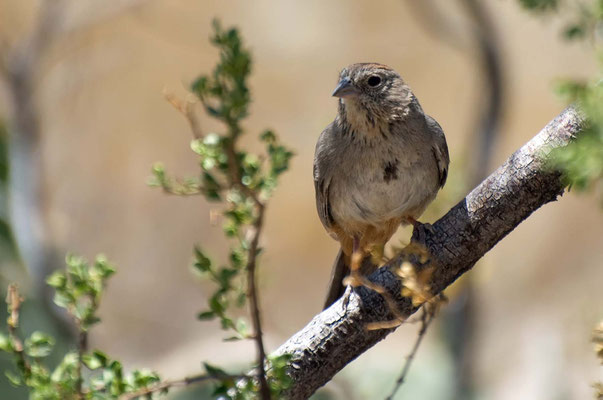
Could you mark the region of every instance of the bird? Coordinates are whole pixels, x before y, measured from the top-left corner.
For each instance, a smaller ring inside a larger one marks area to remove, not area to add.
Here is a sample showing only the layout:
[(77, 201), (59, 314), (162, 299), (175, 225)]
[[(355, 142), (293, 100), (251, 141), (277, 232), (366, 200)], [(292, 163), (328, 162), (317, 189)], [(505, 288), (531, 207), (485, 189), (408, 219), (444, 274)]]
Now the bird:
[(409, 86), (395, 70), (383, 64), (375, 63), (355, 63), (341, 70), (338, 82), (332, 94), (338, 101), (337, 115), (319, 136), (315, 150), (313, 173), (317, 211), (322, 224), (330, 236), (339, 242), (340, 250), (335, 260), (324, 308), (328, 307), (344, 294), (344, 279), (351, 271), (353, 255), (360, 254), (359, 270), (366, 275), (378, 268), (374, 255), (383, 253), (383, 248), (400, 225), (412, 224), (415, 228), (422, 226), (417, 220), (446, 182), (450, 160), (445, 135), (437, 121), (425, 113)]

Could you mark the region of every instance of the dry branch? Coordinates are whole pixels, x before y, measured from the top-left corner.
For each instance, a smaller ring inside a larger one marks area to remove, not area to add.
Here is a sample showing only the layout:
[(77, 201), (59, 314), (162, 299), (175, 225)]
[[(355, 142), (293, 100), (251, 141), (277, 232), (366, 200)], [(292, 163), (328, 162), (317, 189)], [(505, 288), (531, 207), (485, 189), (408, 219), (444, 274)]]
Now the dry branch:
[[(435, 223), (432, 230), (425, 232), (424, 242), (436, 266), (430, 282), (433, 294), (438, 294), (451, 284), (461, 275), (471, 269), (480, 258), (540, 206), (554, 200), (563, 193), (564, 187), (560, 174), (547, 168), (546, 157), (552, 148), (566, 146), (585, 125), (583, 117), (575, 108), (569, 107), (547, 125), (541, 132), (515, 153), (500, 167), (446, 214)], [(364, 287), (358, 287), (350, 294), (347, 302), (340, 300), (318, 315), (305, 327), (294, 335), (277, 350), (276, 354), (288, 353), (292, 356), (288, 371), (294, 382), (287, 394), (290, 399), (306, 399), (350, 362), (391, 333), (395, 329), (366, 330), (367, 323), (392, 320), (390, 309), (382, 296)], [(399, 255), (369, 277), (371, 281), (385, 288), (396, 301), (398, 308), (404, 315), (409, 316), (417, 311), (418, 307), (413, 306), (409, 298), (401, 298), (401, 281), (389, 270), (400, 265), (404, 256)]]

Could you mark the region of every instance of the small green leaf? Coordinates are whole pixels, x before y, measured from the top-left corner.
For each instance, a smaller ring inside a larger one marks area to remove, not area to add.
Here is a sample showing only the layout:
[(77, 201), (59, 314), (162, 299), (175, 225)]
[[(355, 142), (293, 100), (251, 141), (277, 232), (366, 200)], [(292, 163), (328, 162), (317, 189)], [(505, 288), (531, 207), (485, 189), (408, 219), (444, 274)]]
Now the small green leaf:
[(204, 137), (203, 142), (205, 145), (210, 146), (215, 146), (219, 145), (221, 141), (221, 136), (216, 133), (209, 133)]
[(227, 375), (227, 373), (222, 369), (216, 366), (210, 364), (206, 362), (203, 362), (203, 365), (207, 373), (212, 376), (216, 376)]
[(61, 288), (65, 287), (67, 281), (66, 278), (65, 273), (62, 271), (55, 271), (46, 279), (46, 283), (50, 286), (56, 288)]
[(566, 27), (563, 33), (566, 38), (570, 40), (578, 39), (582, 38), (586, 35), (586, 31), (584, 26), (577, 24), (576, 24)]
[(194, 251), (195, 259), (194, 266), (198, 271), (202, 273), (206, 272), (210, 270), (212, 265), (211, 261), (205, 254), (201, 249), (200, 247), (196, 246), (194, 247)]
[(5, 335), (4, 334), (0, 334), (0, 351), (8, 352), (12, 352), (14, 348), (13, 348), (11, 340)]
[(146, 369), (132, 371), (133, 372), (125, 379), (129, 382), (133, 389), (141, 389), (146, 388), (152, 384), (160, 381), (159, 376), (154, 372), (150, 370)]
[(89, 369), (94, 370), (102, 367), (106, 367), (109, 360), (107, 356), (103, 353), (99, 351), (95, 351), (91, 354), (87, 354), (83, 355), (82, 360)]
[(8, 370), (6, 370), (5, 373), (5, 375), (9, 381), (13, 386), (20, 386), (22, 383), (21, 378), (16, 374)]
[(542, 12), (554, 10), (557, 8), (559, 0), (520, 0), (521, 5), (528, 9), (533, 11)]
[(76, 301), (75, 300), (73, 296), (73, 295), (65, 291), (61, 292), (57, 291), (55, 295), (53, 300), (56, 305), (63, 308), (67, 308)]
[(25, 340), (25, 353), (31, 357), (39, 358), (48, 356), (52, 350), (55, 342), (54, 338), (42, 332), (36, 331), (29, 338)]
[(215, 318), (216, 316), (216, 314), (212, 311), (202, 311), (204, 312), (200, 312), (197, 317), (200, 320), (210, 320)]
[(245, 337), (249, 335), (249, 331), (247, 323), (245, 319), (241, 318), (238, 318), (236, 324), (236, 330), (241, 336)]
[(273, 131), (269, 130), (265, 130), (260, 136), (260, 140), (267, 143), (272, 144), (276, 141), (276, 136)]

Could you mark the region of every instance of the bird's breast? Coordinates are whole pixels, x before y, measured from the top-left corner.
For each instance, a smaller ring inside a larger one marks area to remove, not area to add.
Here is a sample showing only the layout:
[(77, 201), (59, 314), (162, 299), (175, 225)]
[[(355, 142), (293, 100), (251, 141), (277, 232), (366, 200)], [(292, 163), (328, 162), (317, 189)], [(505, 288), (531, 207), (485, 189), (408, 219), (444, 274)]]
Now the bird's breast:
[(437, 192), (437, 167), (432, 155), (414, 145), (411, 150), (402, 143), (391, 141), (379, 146), (368, 147), (354, 146), (346, 149), (337, 167), (340, 171), (333, 175), (330, 191), (330, 202), (333, 218), (345, 229), (348, 225), (350, 230), (355, 230), (357, 226), (364, 224), (378, 226), (391, 219), (409, 216), (418, 217)]

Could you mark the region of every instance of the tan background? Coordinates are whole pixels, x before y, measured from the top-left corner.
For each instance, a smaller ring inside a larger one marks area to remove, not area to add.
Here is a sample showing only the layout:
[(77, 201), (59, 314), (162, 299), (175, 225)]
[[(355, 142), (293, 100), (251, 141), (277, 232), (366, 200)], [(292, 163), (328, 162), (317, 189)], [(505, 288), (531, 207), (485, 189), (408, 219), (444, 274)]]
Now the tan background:
[[(174, 174), (196, 174), (197, 168), (186, 121), (161, 97), (164, 90), (184, 97), (189, 84), (200, 72), (209, 72), (218, 55), (208, 42), (211, 18), (219, 16), (226, 25), (237, 24), (253, 54), (253, 105), (246, 125), (250, 141), (265, 127), (273, 128), (297, 154), (269, 207), (261, 271), (262, 305), (268, 349), (273, 350), (320, 310), (336, 243), (325, 234), (315, 212), (311, 169), (314, 144), (320, 132), (335, 116), (336, 100), (330, 97), (339, 69), (352, 62), (375, 61), (395, 67), (411, 85), (426, 111), (443, 125), (450, 146), (452, 173), (461, 176), (466, 155), (474, 151), (468, 137), (474, 117), (472, 109), (480, 99), (478, 68), (470, 50), (459, 51), (429, 37), (403, 1), (180, 1), (152, 1), (61, 38), (49, 52), (36, 96), (42, 111), (44, 178), (46, 182), (52, 238), (62, 251), (70, 250), (91, 257), (102, 251), (120, 267), (112, 280), (101, 307), (102, 324), (92, 332), (92, 345), (122, 358), (127, 367), (148, 366), (172, 378), (199, 371), (201, 359), (236, 366), (252, 359), (252, 343), (219, 343), (224, 334), (213, 324), (194, 320), (212, 286), (196, 278), (189, 270), (193, 244), (200, 243), (219, 260), (226, 247), (220, 227), (209, 224), (210, 206), (201, 199), (169, 197), (144, 185), (153, 161), (163, 161)], [(591, 396), (590, 384), (601, 374), (590, 341), (590, 331), (603, 315), (603, 242), (603, 213), (593, 196), (570, 194), (538, 211), (497, 246), (471, 273), (476, 284), (477, 311), (472, 367), (481, 399), (581, 399)], [(502, 129), (490, 171), (531, 137), (564, 107), (552, 91), (553, 78), (591, 76), (595, 67), (590, 47), (560, 41), (559, 21), (535, 18), (520, 9), (516, 1), (487, 1), (501, 43), (508, 96)], [(390, 388), (415, 335), (415, 327), (404, 327), (347, 367), (330, 387), (343, 398), (379, 398)], [(423, 346), (401, 398), (445, 398), (451, 384), (453, 366), (441, 340), (441, 332), (433, 328)], [(12, 43), (29, 31), (38, 2), (2, 0), (0, 4), (0, 35)], [(117, 3), (72, 1), (67, 22), (94, 17)], [(454, 178), (427, 219), (433, 220), (464, 196)], [(10, 123), (11, 110), (6, 91), (0, 85), (0, 109)], [(203, 116), (201, 120), (205, 130), (220, 128)]]

